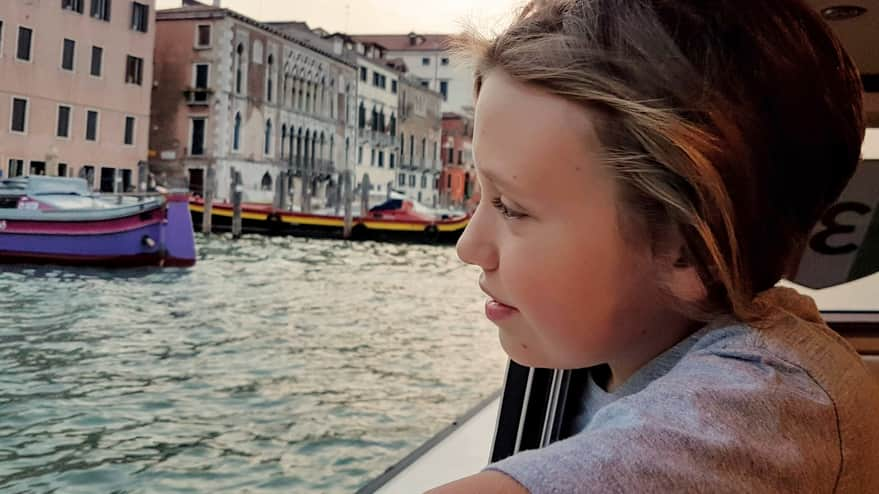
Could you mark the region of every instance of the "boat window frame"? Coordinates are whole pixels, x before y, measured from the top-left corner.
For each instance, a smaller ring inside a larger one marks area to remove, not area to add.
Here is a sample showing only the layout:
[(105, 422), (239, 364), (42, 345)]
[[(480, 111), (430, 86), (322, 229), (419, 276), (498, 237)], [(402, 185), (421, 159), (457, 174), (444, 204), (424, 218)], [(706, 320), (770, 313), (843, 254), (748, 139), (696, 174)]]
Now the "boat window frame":
[[(571, 425), (571, 421), (576, 415), (576, 400), (569, 399), (573, 390), (580, 389), (586, 376), (585, 369), (573, 370), (542, 369), (526, 367), (509, 360), (502, 390), (497, 422), (489, 462), (493, 463), (523, 451), (542, 448), (564, 437)], [(879, 337), (879, 310), (847, 311), (828, 310), (821, 313), (828, 325), (839, 334), (850, 341), (860, 336)], [(855, 343), (855, 348), (863, 355), (879, 355), (879, 345), (859, 348)]]

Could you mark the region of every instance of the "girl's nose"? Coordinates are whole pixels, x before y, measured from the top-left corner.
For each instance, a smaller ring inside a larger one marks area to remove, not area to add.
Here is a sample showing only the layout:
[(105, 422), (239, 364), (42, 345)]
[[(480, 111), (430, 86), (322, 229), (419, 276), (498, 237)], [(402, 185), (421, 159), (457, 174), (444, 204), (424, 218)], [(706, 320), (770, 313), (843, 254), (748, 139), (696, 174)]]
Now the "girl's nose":
[(493, 227), (490, 216), (490, 211), (486, 211), (481, 202), (458, 241), (456, 248), (458, 256), (463, 262), (481, 267), (485, 271), (491, 271), (497, 269), (498, 261), (497, 249), (494, 240)]

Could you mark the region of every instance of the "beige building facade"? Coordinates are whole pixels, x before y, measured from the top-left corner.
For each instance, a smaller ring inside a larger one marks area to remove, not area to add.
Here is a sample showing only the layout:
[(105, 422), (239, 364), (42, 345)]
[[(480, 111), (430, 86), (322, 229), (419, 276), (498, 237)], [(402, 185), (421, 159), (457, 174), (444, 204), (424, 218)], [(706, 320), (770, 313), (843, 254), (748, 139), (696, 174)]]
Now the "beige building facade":
[(132, 190), (145, 181), (153, 71), (153, 50), (155, 38), (154, 0), (65, 0), (32, 2), (0, 1), (0, 171), (3, 177), (25, 175), (79, 176), (88, 179), (95, 191), (118, 192)]
[(149, 165), (156, 175), (186, 179), (195, 194), (212, 185), (215, 199), (222, 201), (230, 199), (231, 169), (241, 173), (243, 200), (308, 211), (336, 205), (341, 177), (354, 153), (355, 128), (352, 119), (356, 90), (356, 65), (318, 37), (313, 45), (293, 36), (287, 26), (262, 23), (231, 10), (188, 1), (180, 8), (159, 11), (157, 18), (156, 64), (157, 82), (153, 104), (154, 120), (149, 141), (153, 154)]

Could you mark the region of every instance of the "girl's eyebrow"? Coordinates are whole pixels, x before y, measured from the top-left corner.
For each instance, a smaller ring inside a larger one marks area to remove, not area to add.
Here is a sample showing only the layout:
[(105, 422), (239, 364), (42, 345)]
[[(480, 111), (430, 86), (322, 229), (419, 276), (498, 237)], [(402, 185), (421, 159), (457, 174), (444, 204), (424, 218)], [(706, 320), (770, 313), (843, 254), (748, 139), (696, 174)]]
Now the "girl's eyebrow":
[[(478, 169), (478, 171), (487, 179), (495, 185), (502, 189), (506, 190), (515, 191), (520, 190), (520, 186), (515, 182), (484, 168)], [(514, 175), (513, 179), (515, 179)]]

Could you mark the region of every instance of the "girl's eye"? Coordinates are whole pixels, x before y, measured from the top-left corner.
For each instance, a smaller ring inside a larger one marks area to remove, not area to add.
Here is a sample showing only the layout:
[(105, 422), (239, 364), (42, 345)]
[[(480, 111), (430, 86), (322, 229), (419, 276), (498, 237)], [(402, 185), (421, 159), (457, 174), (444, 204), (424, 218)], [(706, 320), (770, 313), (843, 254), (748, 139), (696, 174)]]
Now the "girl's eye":
[(525, 214), (511, 209), (503, 203), (500, 197), (494, 197), (491, 202), (494, 207), (507, 219), (518, 219), (523, 218), (527, 215)]

